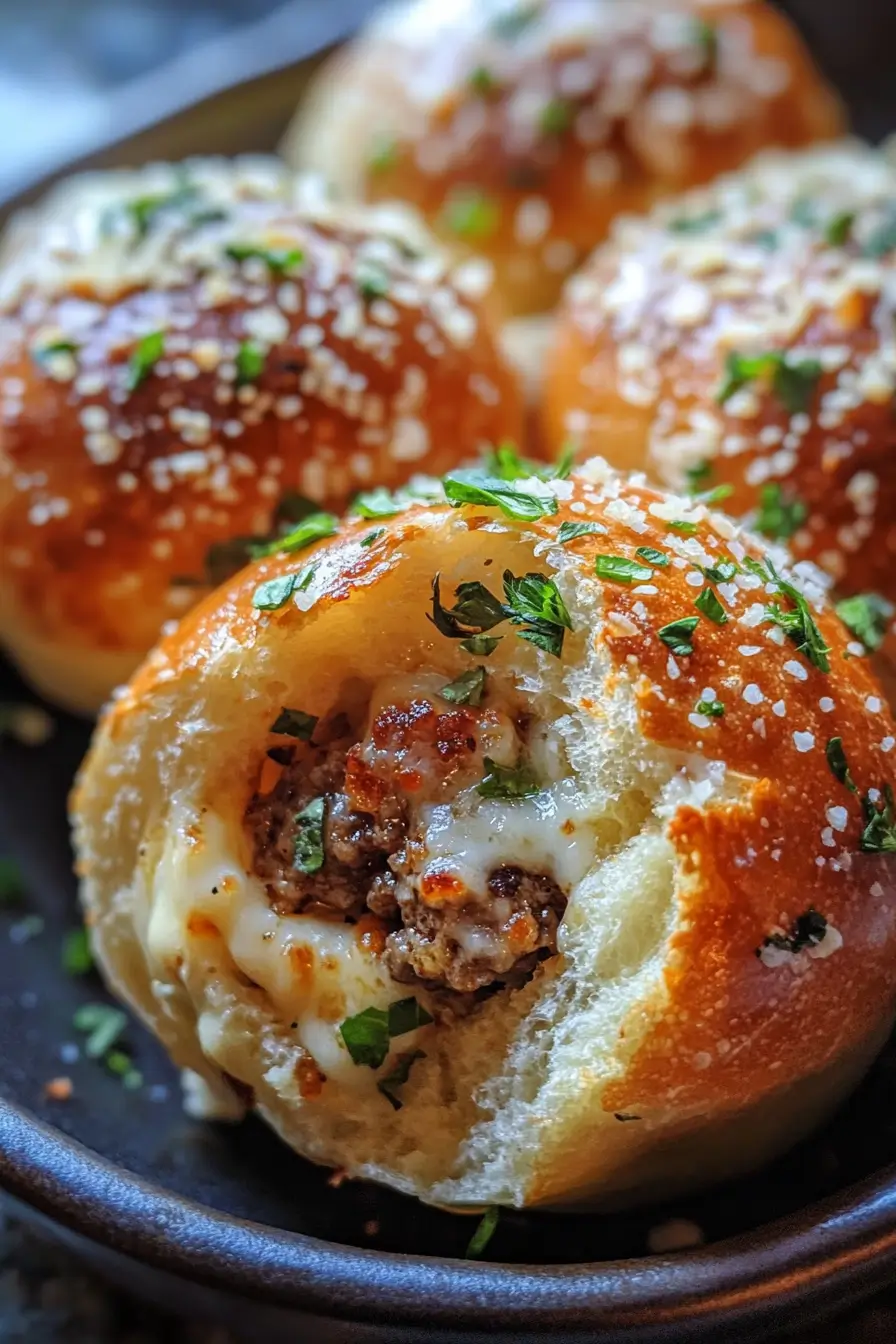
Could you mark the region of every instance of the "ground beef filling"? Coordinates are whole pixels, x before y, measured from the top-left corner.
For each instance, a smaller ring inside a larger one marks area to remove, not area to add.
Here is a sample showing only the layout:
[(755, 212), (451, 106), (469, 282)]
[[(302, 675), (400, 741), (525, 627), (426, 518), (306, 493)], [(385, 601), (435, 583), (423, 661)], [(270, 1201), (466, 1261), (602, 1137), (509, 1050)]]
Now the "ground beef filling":
[[(281, 914), (330, 910), (354, 921), (368, 910), (390, 925), (383, 954), (391, 975), (403, 984), (420, 983), (432, 990), (447, 990), (456, 995), (478, 995), (492, 986), (524, 984), (539, 960), (556, 952), (557, 930), (567, 898), (550, 876), (506, 864), (488, 875), (486, 898), (459, 906), (435, 907), (420, 900), (410, 876), (407, 806), (401, 795), (383, 792), (370, 812), (354, 809), (344, 787), (349, 744), (345, 740), (321, 749), (297, 750), (270, 793), (254, 796), (245, 816), (254, 856), (254, 871), (265, 883), (274, 908)], [(323, 865), (313, 873), (302, 872), (294, 865), (299, 816), (308, 804), (324, 796)]]

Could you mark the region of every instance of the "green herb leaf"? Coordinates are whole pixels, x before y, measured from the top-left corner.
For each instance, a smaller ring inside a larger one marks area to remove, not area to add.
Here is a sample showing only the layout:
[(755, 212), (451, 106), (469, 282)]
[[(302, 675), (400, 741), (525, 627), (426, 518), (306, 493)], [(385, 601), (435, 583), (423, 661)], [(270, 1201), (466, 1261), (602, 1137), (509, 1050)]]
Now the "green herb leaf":
[(493, 236), (500, 225), (500, 205), (495, 199), (474, 187), (461, 187), (452, 193), (446, 203), (444, 213), (445, 226), (458, 237), (470, 241), (483, 241)]
[(850, 632), (870, 651), (875, 651), (880, 647), (884, 640), (889, 622), (894, 613), (894, 605), (878, 594), (874, 593), (865, 593), (851, 596), (837, 603), (835, 609), (840, 619)]
[(178, 209), (183, 210), (196, 203), (199, 197), (199, 192), (195, 184), (186, 183), (168, 192), (152, 194), (122, 202), (121, 211), (130, 217), (134, 225), (138, 237), (142, 238), (147, 235), (155, 221), (157, 216), (166, 211)]
[(369, 1007), (354, 1016), (344, 1020), (340, 1027), (340, 1033), (351, 1058), (356, 1065), (366, 1065), (373, 1069), (379, 1068), (386, 1059), (389, 1048), (389, 1020), (387, 1011), (374, 1007)]
[(730, 582), (739, 572), (739, 566), (732, 559), (723, 559), (715, 565), (706, 567), (695, 565), (708, 581), (714, 583)]
[(687, 536), (694, 535), (697, 531), (697, 523), (689, 520), (675, 519), (666, 521), (666, 527)]
[(265, 248), (256, 244), (246, 243), (234, 243), (225, 248), (226, 255), (239, 263), (251, 259), (257, 259), (265, 263), (274, 275), (283, 275), (292, 271), (304, 261), (304, 254), (300, 248)]
[(87, 931), (83, 926), (70, 931), (65, 938), (62, 949), (62, 962), (63, 968), (69, 975), (85, 975), (93, 968), (93, 959)]
[(579, 522), (565, 521), (560, 526), (558, 533), (558, 544), (566, 544), (584, 535), (606, 533), (606, 528), (601, 524), (594, 522)]
[(725, 708), (722, 702), (716, 699), (700, 699), (695, 706), (695, 712), (711, 718), (719, 718), (724, 716)]
[(122, 1084), (126, 1090), (136, 1090), (143, 1085), (143, 1074), (134, 1066), (130, 1056), (123, 1050), (110, 1050), (104, 1061), (105, 1065), (110, 1072), (121, 1078)]
[(867, 793), (862, 799), (863, 812), (866, 824), (859, 842), (859, 848), (862, 852), (877, 853), (896, 853), (896, 824), (894, 824), (894, 801), (892, 787), (888, 784), (883, 787), (883, 802), (871, 800)]
[(722, 483), (704, 492), (699, 493), (696, 498), (706, 506), (711, 508), (722, 502), (733, 494), (734, 487), (729, 483)]
[(702, 459), (686, 469), (684, 473), (688, 493), (694, 495), (707, 488), (713, 473), (713, 464), (707, 459)]
[(478, 634), (462, 641), (459, 647), (474, 656), (490, 656), (501, 641), (503, 637)]
[(558, 136), (563, 134), (571, 127), (574, 117), (574, 107), (569, 101), (556, 98), (551, 100), (543, 107), (538, 120), (539, 129), (544, 136)]
[(261, 376), (264, 371), (266, 358), (265, 353), (258, 344), (250, 340), (246, 340), (240, 344), (236, 358), (236, 386), (241, 386), (256, 382)]
[(730, 351), (726, 361), (723, 383), (716, 396), (718, 403), (723, 404), (739, 390), (758, 378), (770, 379), (774, 394), (790, 414), (807, 411), (822, 371), (820, 363), (813, 359), (796, 360), (788, 352), (769, 351), (750, 356)]
[(700, 50), (703, 60), (705, 70), (712, 70), (715, 66), (718, 55), (718, 32), (715, 25), (702, 18), (695, 18), (693, 22), (694, 32), (694, 41)]
[(830, 672), (830, 664), (827, 656), (831, 649), (826, 645), (805, 598), (795, 586), (779, 576), (770, 560), (761, 563), (746, 557), (744, 566), (767, 583), (775, 583), (780, 592), (791, 600), (795, 609), (787, 612), (777, 603), (767, 604), (765, 620), (773, 623), (783, 630), (807, 660), (824, 673)]
[(318, 717), (297, 709), (283, 707), (269, 729), (271, 733), (287, 735), (299, 740), (310, 741), (318, 721)]
[(516, 577), (508, 569), (503, 574), (506, 614), (513, 623), (525, 627), (517, 631), (520, 637), (558, 658), (562, 652), (565, 630), (573, 628), (569, 613), (554, 581), (537, 572)]
[(425, 1052), (419, 1049), (396, 1056), (392, 1068), (388, 1074), (377, 1082), (378, 1090), (384, 1095), (395, 1110), (401, 1110), (403, 1102), (396, 1094), (396, 1089), (407, 1083), (413, 1064), (418, 1060), (426, 1057)]
[(12, 858), (0, 857), (0, 906), (13, 906), (19, 903), (25, 895), (25, 885), (19, 866)]
[(368, 168), (374, 173), (382, 173), (394, 167), (398, 160), (398, 145), (396, 140), (390, 136), (379, 134), (374, 137), (367, 160)]
[(487, 773), (477, 787), (477, 791), (482, 797), (512, 801), (530, 797), (540, 792), (540, 786), (529, 768), (523, 764), (513, 767), (504, 767), (496, 763), (489, 757), (485, 757), (484, 764)]
[(335, 535), (338, 530), (339, 519), (331, 513), (318, 512), (310, 515), (285, 535), (260, 545), (251, 547), (251, 554), (256, 558), (276, 554), (295, 553), (319, 541)]
[(42, 367), (51, 362), (54, 356), (65, 354), (76, 356), (79, 350), (79, 345), (70, 340), (63, 339), (51, 342), (39, 347), (32, 347), (30, 354), (34, 361)]
[(729, 618), (722, 604), (713, 589), (707, 586), (701, 592), (695, 600), (694, 604), (697, 609), (712, 622), (720, 626), (726, 624)]
[(664, 553), (652, 547), (640, 547), (636, 550), (635, 554), (647, 564), (657, 568), (667, 568), (670, 564), (670, 557)]
[(385, 534), (386, 528), (377, 528), (365, 535), (359, 544), (363, 547), (368, 548), (374, 544), (377, 540)]
[(483, 1255), (496, 1230), (500, 1216), (500, 1209), (496, 1206), (490, 1206), (480, 1220), (468, 1244), (466, 1254), (466, 1259), (478, 1259)]
[(431, 1024), (434, 1020), (425, 1008), (413, 995), (404, 999), (390, 1003), (388, 1010), (388, 1029), (390, 1038), (398, 1037), (425, 1026)]
[(456, 590), (457, 604), (452, 610), (443, 606), (440, 597), (440, 575), (436, 574), (432, 584), (432, 615), (428, 617), (440, 632), (448, 638), (468, 639), (472, 634), (480, 634), (506, 619), (507, 615), (503, 606), (480, 582), (468, 582), (460, 584)]
[(849, 239), (856, 216), (854, 211), (843, 210), (837, 213), (829, 220), (824, 232), (825, 240), (830, 246), (844, 246)]
[(125, 385), (127, 391), (133, 392), (147, 379), (157, 362), (163, 356), (165, 337), (164, 331), (155, 331), (144, 336), (138, 343), (128, 363)]
[(485, 456), (485, 469), (489, 476), (505, 481), (512, 481), (536, 475), (540, 465), (520, 455), (514, 443), (508, 440), (501, 443)]
[(320, 871), (324, 864), (325, 858), (323, 829), (326, 806), (326, 798), (321, 796), (311, 800), (295, 817), (296, 827), (293, 866), (296, 870), (305, 874), (312, 874)]
[(264, 582), (256, 588), (252, 598), (252, 605), (257, 609), (267, 611), (278, 610), (284, 606), (292, 595), (297, 585), (297, 576), (292, 573)]
[(442, 697), (452, 703), (479, 705), (484, 691), (486, 676), (486, 669), (480, 666), (463, 673), (456, 679), (442, 688), (441, 693)]
[(317, 571), (318, 566), (315, 563), (304, 568), (296, 578), (295, 591), (306, 591), (310, 585)]
[(826, 759), (831, 770), (836, 779), (852, 793), (858, 793), (857, 788), (852, 778), (841, 737), (833, 737), (826, 743)]
[(488, 67), (480, 65), (471, 72), (468, 81), (469, 88), (479, 96), (486, 97), (493, 93), (498, 87), (498, 82), (493, 73)]
[(368, 302), (388, 294), (390, 287), (389, 274), (383, 265), (370, 259), (358, 263), (355, 273), (355, 280), (360, 296)]
[(595, 572), (596, 576), (606, 581), (627, 584), (644, 582), (653, 578), (653, 569), (637, 562), (623, 557), (605, 554), (598, 554), (595, 559)]
[(368, 519), (391, 517), (402, 511), (403, 506), (393, 493), (384, 487), (380, 486), (370, 491), (358, 494), (352, 503), (350, 512), (353, 516)]
[(692, 216), (680, 216), (673, 219), (669, 222), (668, 227), (671, 232), (682, 235), (699, 234), (703, 233), (721, 220), (721, 213), (716, 210), (709, 210), (704, 213)]
[(685, 617), (667, 624), (658, 631), (659, 638), (669, 647), (673, 654), (681, 656), (691, 655), (694, 650), (691, 638), (699, 622), (699, 617)]
[(99, 1058), (106, 1054), (117, 1042), (127, 1026), (127, 1018), (124, 1012), (107, 1004), (101, 1003), (87, 1003), (78, 1008), (73, 1017), (73, 1025), (76, 1030), (87, 1035), (84, 1048), (87, 1057), (93, 1059)]
[(498, 508), (509, 518), (519, 520), (532, 520), (557, 513), (558, 507), (556, 496), (535, 494), (521, 490), (515, 481), (505, 481), (498, 477), (490, 477), (478, 469), (473, 468), (449, 474), (442, 479), (446, 497), (453, 507), (471, 504)]
[(769, 482), (762, 487), (755, 525), (756, 530), (768, 537), (777, 540), (788, 540), (802, 526), (808, 515), (807, 506), (794, 494), (785, 494), (779, 482)]
[(543, 479), (568, 479), (575, 465), (576, 459), (576, 450), (574, 444), (568, 443), (561, 447), (561, 451), (554, 463), (540, 473)]

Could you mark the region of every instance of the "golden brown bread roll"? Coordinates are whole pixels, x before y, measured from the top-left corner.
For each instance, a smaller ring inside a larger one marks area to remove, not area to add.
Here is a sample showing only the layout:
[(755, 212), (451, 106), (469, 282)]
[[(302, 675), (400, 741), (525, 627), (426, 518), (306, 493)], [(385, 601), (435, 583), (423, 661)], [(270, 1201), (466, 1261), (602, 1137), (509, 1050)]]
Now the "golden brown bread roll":
[(854, 142), (797, 154), (768, 154), (740, 173), (660, 207), (644, 220), (626, 220), (569, 284), (546, 374), (543, 414), (547, 443), (574, 440), (585, 454), (599, 449), (621, 467), (644, 466), (672, 487), (731, 488), (724, 508), (828, 571), (842, 594), (880, 593), (886, 601), (866, 613), (867, 643), (879, 642), (888, 606), (896, 597), (896, 477), (890, 460), (896, 448), (896, 324), (896, 168), (881, 154)]
[(143, 656), (167, 619), (178, 617), (233, 556), (234, 539), (263, 535), (312, 506), (338, 510), (360, 489), (398, 485), (420, 470), (442, 472), (480, 444), (520, 438), (521, 396), (492, 334), (484, 267), (449, 263), (421, 228), (395, 208), (329, 208), (311, 182), (298, 181), (273, 159), (198, 161), (74, 181), (13, 236), (0, 277), (0, 638), (39, 688), (66, 706), (92, 711)]
[(687, 0), (413, 0), (380, 13), (355, 42), (324, 65), (286, 140), (285, 153), (293, 163), (322, 172), (348, 197), (410, 200), (447, 242), (490, 258), (511, 316), (552, 307), (564, 278), (601, 238), (618, 212), (644, 210), (657, 199), (731, 169), (768, 145), (797, 146), (839, 134), (843, 125), (840, 105), (819, 75), (789, 22), (762, 0), (710, 4)]
[(202, 603), (152, 655), (102, 721), (71, 803), (82, 890), (97, 957), (112, 986), (223, 1103), (245, 1097), (302, 1154), (442, 1204), (607, 1204), (654, 1197), (752, 1168), (808, 1131), (853, 1087), (889, 1028), (896, 977), (894, 725), (870, 670), (827, 603), (824, 578), (698, 504), (617, 477), (595, 460), (566, 480), (496, 480), (459, 472), (444, 485), (454, 505), (417, 503), (394, 517), (356, 523), (317, 548), (263, 559)]

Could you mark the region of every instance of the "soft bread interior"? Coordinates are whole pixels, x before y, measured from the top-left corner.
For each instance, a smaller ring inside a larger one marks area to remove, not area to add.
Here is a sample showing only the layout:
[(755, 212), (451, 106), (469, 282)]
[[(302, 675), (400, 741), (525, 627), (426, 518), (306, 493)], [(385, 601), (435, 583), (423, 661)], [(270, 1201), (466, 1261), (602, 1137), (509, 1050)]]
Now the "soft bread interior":
[[(749, 798), (752, 781), (727, 775), (723, 765), (652, 745), (639, 729), (632, 682), (611, 666), (605, 646), (591, 637), (601, 593), (561, 548), (537, 547), (492, 521), (488, 541), (454, 516), (441, 516), (402, 542), (399, 564), (358, 581), (346, 600), (315, 608), (328, 579), (326, 561), (298, 600), (309, 612), (297, 637), (262, 634), (246, 647), (223, 634), (205, 662), (156, 686), (152, 702), (133, 709), (122, 741), (101, 736), (76, 797), (76, 824), (96, 945), (115, 987), (162, 1037), (177, 1062), (203, 1077), (221, 1101), (229, 1097), (225, 1073), (252, 1089), (256, 1106), (290, 1144), (311, 1158), (447, 1205), (619, 1202), (709, 1180), (754, 1165), (807, 1129), (871, 1057), (861, 1049), (829, 1078), (773, 1084), (750, 1112), (690, 1114), (647, 1113), (629, 1124), (602, 1103), (666, 1004), (665, 974), (671, 937), (680, 925), (684, 877), (665, 832), (667, 820), (683, 801), (706, 808)], [(426, 620), (433, 574), (441, 570), (443, 595), (465, 580), (480, 580), (498, 592), (504, 567), (518, 574), (537, 569), (552, 571), (573, 619), (561, 661), (510, 635), (488, 660), (491, 676), (512, 678), (553, 732), (585, 801), (581, 815), (594, 850), (587, 872), (571, 891), (556, 955), (543, 962), (524, 988), (499, 990), (466, 1019), (409, 1034), (401, 1048), (422, 1048), (395, 1112), (378, 1092), (374, 1072), (339, 1053), (338, 1022), (368, 1006), (384, 1007), (405, 994), (339, 925), (274, 912), (250, 866), (241, 818), (268, 726), (284, 703), (321, 715), (366, 696), (379, 677), (428, 669), (453, 677), (470, 662)], [(304, 1095), (302, 1064), (309, 1050), (328, 1078), (317, 1096)], [(714, 1147), (706, 1132), (730, 1137)]]

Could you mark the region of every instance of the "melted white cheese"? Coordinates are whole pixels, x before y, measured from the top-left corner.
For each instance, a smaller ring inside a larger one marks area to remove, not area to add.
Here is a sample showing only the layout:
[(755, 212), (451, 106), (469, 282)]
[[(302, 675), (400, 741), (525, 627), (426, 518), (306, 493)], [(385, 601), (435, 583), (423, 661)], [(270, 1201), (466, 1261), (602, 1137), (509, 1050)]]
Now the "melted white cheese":
[[(233, 824), (208, 809), (200, 816), (183, 806), (173, 808), (174, 820), (152, 880), (152, 910), (146, 933), (145, 949), (152, 973), (162, 982), (180, 977), (181, 958), (187, 971), (208, 959), (208, 948), (214, 945), (213, 924), (236, 966), (267, 993), (282, 1021), (295, 1026), (295, 1038), (311, 1055), (326, 1076), (352, 1088), (372, 1089), (377, 1079), (371, 1068), (354, 1064), (338, 1032), (341, 1022), (371, 1006), (384, 1009), (408, 994), (389, 977), (378, 956), (361, 946), (357, 927), (307, 915), (279, 915), (271, 909), (263, 884), (245, 871), (238, 860), (243, 840)], [(200, 1035), (205, 1052), (214, 1057), (218, 1023), (207, 1012), (202, 1014)], [(396, 1047), (404, 1051), (418, 1047), (423, 1032), (403, 1034)]]

